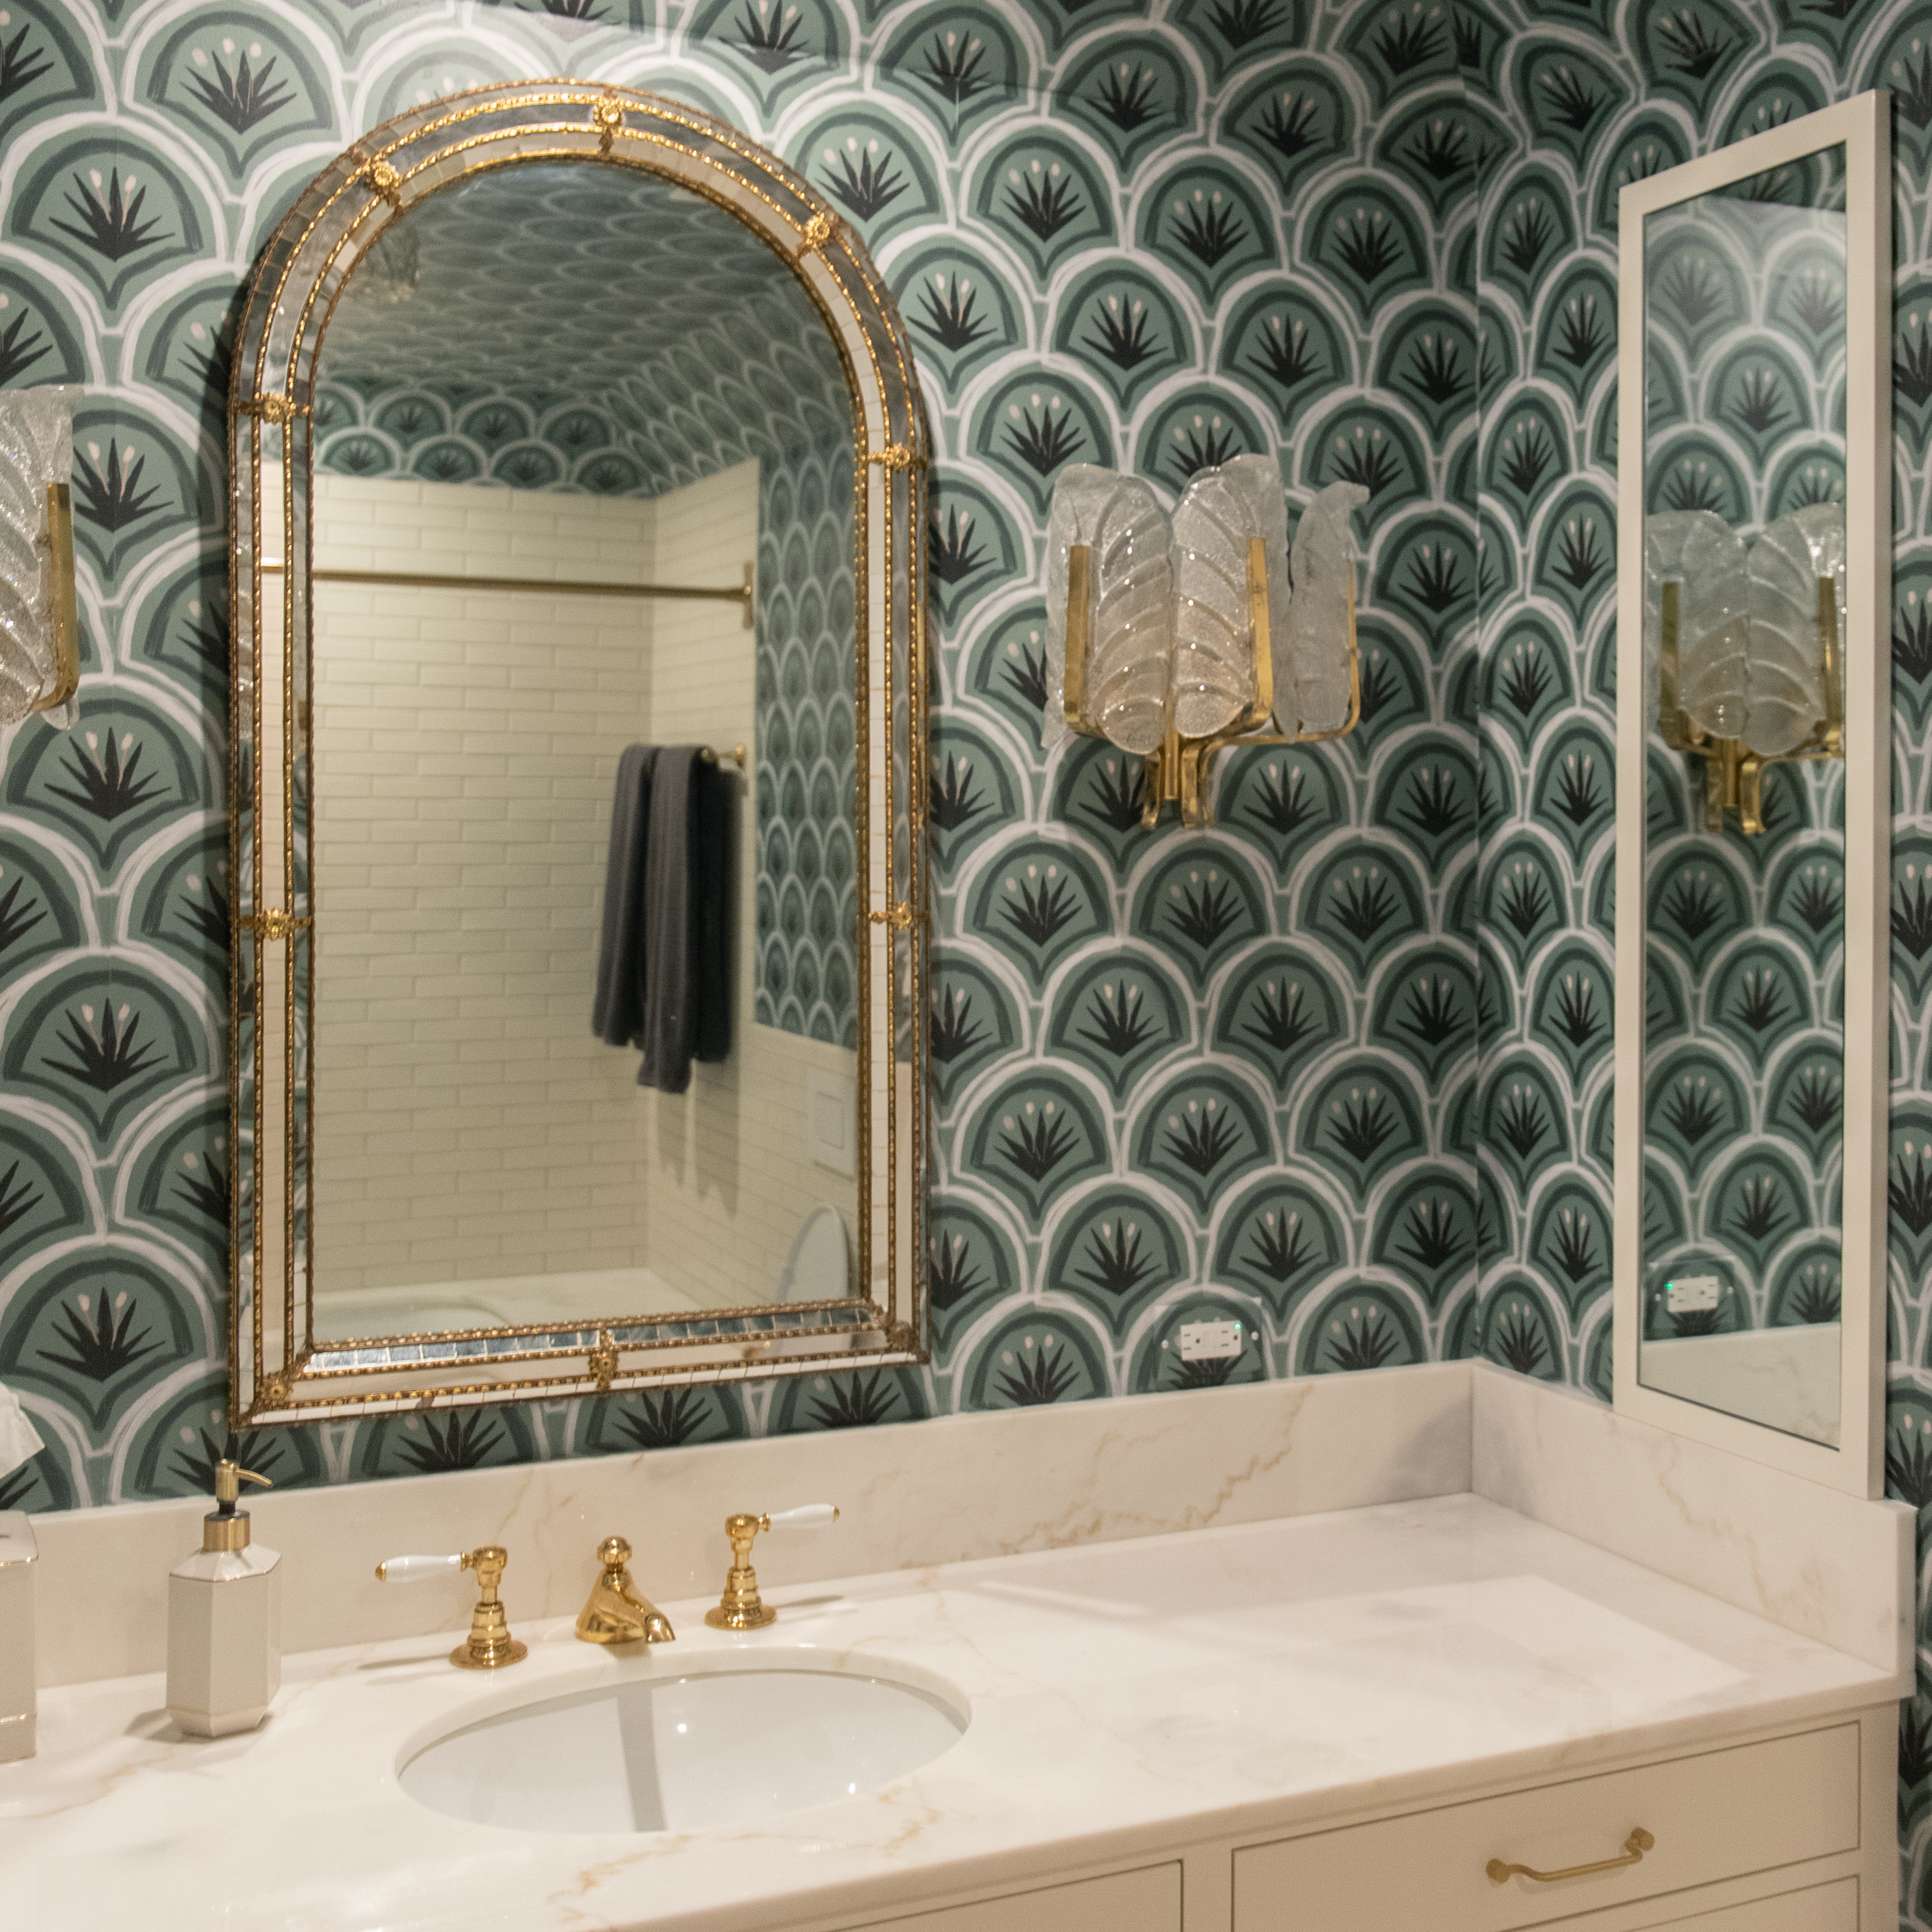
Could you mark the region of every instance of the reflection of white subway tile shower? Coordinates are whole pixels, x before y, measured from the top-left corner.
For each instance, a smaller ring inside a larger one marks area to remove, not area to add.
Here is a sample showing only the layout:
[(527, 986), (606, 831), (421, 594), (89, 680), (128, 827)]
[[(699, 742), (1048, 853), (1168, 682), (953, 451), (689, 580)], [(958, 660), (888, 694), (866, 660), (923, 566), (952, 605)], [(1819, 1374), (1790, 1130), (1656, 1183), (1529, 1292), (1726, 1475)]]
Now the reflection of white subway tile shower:
[[(807, 1072), (851, 1076), (851, 1054), (752, 1023), (755, 846), (751, 793), (744, 791), (736, 942), (739, 1003), (729, 1060), (698, 1067), (685, 1096), (639, 1090), (634, 1054), (603, 1046), (589, 1023), (612, 787), (618, 754), (631, 742), (754, 742), (754, 652), (736, 606), (326, 585), (318, 587), (316, 856), (319, 988), (315, 1030), (318, 1302), (340, 1291), (363, 1303), (368, 1292), (423, 1283), (459, 1302), (498, 1292), (511, 1277), (581, 1276), (594, 1300), (614, 1292), (676, 1304), (742, 1304), (772, 1293), (805, 1216), (826, 1199), (853, 1225), (854, 1184), (805, 1156)], [(338, 568), (730, 584), (758, 546), (758, 469), (751, 463), (655, 501), (319, 477), (317, 562)], [(322, 1332), (351, 1333), (344, 1320), (322, 1314)]]

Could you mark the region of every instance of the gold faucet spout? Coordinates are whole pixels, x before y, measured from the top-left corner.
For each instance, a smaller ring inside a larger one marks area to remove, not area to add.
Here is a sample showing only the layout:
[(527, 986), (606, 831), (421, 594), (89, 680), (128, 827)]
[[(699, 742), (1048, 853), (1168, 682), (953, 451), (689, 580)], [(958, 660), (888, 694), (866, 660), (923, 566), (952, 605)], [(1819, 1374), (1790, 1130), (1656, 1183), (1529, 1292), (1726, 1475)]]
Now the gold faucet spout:
[(632, 1553), (630, 1544), (621, 1537), (610, 1537), (600, 1544), (596, 1552), (601, 1572), (574, 1628), (579, 1640), (606, 1644), (620, 1644), (640, 1641), (652, 1643), (674, 1641), (675, 1634), (668, 1620), (649, 1600), (636, 1593), (626, 1566)]

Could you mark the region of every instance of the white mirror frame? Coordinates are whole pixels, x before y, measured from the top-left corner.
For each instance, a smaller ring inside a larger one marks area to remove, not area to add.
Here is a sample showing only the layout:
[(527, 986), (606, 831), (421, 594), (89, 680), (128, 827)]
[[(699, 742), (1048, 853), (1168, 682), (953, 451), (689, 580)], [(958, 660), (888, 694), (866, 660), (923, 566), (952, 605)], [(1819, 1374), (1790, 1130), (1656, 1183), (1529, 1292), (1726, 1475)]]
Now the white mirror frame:
[[(1624, 187), (1620, 192), (1617, 795), (1613, 1396), (1618, 1412), (1842, 1490), (1868, 1498), (1880, 1496), (1886, 1336), (1889, 958), (1891, 494), (1891, 311), (1890, 94), (1875, 90)], [(1845, 675), (1845, 954), (1840, 1431), (1831, 1448), (1642, 1386), (1638, 1379), (1642, 1292), (1645, 1029), (1646, 758), (1643, 663), (1646, 302), (1643, 224), (1650, 214), (1842, 144), (1846, 155), (1847, 207), (1846, 508), (1849, 545)]]

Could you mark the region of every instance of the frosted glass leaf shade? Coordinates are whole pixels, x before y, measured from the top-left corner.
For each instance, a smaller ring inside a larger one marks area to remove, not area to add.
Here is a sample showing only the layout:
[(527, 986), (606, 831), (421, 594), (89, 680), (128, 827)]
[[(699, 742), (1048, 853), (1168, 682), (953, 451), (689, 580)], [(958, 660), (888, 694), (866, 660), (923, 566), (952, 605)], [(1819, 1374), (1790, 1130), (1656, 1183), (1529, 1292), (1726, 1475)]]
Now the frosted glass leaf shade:
[[(72, 548), (67, 496), (71, 470), (73, 408), (82, 391), (76, 386), (48, 386), (0, 394), (0, 756), (15, 729), (32, 712), (68, 706), (77, 671), (77, 648), (74, 634)], [(55, 715), (50, 722), (70, 724), (71, 717)]]
[(1766, 758), (1786, 755), (1807, 742), (1822, 721), (1835, 724), (1843, 716), (1841, 640), (1845, 634), (1846, 538), (1844, 511), (1838, 505), (1816, 505), (1778, 520), (1767, 527), (1749, 553), (1749, 648), (1746, 680), (1748, 709), (1742, 736), (1750, 750)]
[(1048, 532), (1048, 690), (1042, 740), (1049, 750), (1070, 735), (1066, 675), (1072, 550), (1085, 546), (1084, 613), (1072, 613), (1074, 635), (1087, 640), (1084, 662), (1074, 667), (1079, 687), (1072, 694), (1073, 712), (1124, 751), (1145, 755), (1158, 749), (1166, 735), (1172, 652), (1172, 564), (1168, 520), (1148, 483), (1096, 466), (1072, 464), (1063, 470), (1054, 488)]
[(1204, 738), (1238, 727), (1258, 698), (1253, 619), (1249, 581), (1250, 546), (1258, 539), (1263, 547), (1270, 617), (1288, 608), (1286, 502), (1279, 467), (1268, 458), (1245, 454), (1216, 468), (1201, 470), (1191, 479), (1172, 519), (1174, 593), (1172, 692), (1174, 727), (1184, 737)]
[(1280, 728), (1288, 736), (1339, 733), (1351, 723), (1357, 702), (1352, 634), (1352, 544), (1349, 526), (1354, 512), (1367, 502), (1370, 492), (1359, 484), (1335, 483), (1320, 491), (1297, 524), (1292, 553), (1293, 597), (1276, 599), (1270, 579), (1270, 608), (1281, 614), (1274, 622), (1275, 714)]
[(1741, 737), (1746, 714), (1749, 592), (1745, 544), (1730, 526), (1713, 512), (1700, 512), (1662, 513), (1646, 519), (1645, 658), (1648, 716), (1654, 724), (1659, 719), (1665, 584), (1676, 584), (1676, 702), (1696, 729), (1715, 737)]

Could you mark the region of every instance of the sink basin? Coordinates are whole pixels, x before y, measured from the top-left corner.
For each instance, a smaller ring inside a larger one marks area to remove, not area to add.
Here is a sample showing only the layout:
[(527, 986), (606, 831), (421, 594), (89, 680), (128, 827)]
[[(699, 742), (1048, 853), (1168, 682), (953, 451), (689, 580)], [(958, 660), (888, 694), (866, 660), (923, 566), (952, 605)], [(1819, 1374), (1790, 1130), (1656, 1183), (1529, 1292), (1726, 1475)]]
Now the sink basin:
[(827, 1670), (766, 1668), (638, 1679), (556, 1696), (500, 1712), (437, 1740), (408, 1760), (399, 1774), (403, 1791), (430, 1809), (476, 1822), (534, 1831), (588, 1833), (649, 1832), (740, 1824), (857, 1795), (888, 1783), (939, 1756), (962, 1736), (967, 1722), (936, 1694), (898, 1682)]

